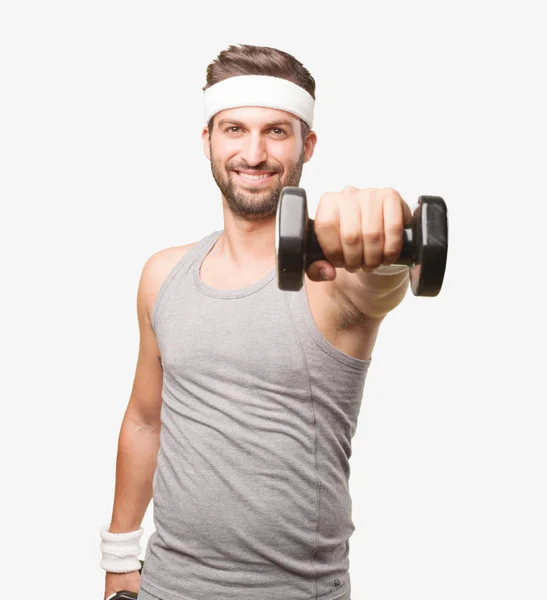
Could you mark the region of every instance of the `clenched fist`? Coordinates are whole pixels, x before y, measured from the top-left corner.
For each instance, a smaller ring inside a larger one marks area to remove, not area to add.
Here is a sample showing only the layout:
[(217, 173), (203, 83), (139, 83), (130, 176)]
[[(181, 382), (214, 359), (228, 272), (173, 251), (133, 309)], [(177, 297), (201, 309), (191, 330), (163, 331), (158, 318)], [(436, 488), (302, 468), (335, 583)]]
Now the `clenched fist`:
[[(360, 189), (349, 186), (338, 192), (327, 192), (321, 196), (314, 220), (315, 233), (326, 260), (318, 261), (311, 264), (306, 271), (309, 278), (315, 281), (336, 278), (336, 268), (343, 268), (352, 273), (360, 269), (370, 271), (382, 265), (389, 265), (396, 261), (402, 249), (403, 228), (411, 221), (411, 210), (396, 190), (389, 188), (376, 189), (372, 188)], [(320, 272), (324, 270), (325, 276)]]

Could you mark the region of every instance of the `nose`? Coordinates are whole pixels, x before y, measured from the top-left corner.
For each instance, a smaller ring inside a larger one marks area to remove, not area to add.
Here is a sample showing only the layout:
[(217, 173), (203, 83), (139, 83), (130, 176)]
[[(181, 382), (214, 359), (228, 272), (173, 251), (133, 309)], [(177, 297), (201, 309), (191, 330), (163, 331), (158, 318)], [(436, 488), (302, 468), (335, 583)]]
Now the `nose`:
[(241, 155), (249, 166), (252, 167), (265, 161), (267, 157), (265, 141), (259, 133), (250, 133), (246, 138), (242, 148)]

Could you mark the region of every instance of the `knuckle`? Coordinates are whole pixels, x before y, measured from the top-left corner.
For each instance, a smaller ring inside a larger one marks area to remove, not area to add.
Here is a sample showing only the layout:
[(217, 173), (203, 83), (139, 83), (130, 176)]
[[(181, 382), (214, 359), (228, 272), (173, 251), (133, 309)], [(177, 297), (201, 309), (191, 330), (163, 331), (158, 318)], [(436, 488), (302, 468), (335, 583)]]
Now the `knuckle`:
[(317, 215), (314, 221), (314, 229), (317, 231), (328, 231), (334, 227), (334, 222), (328, 216), (324, 215)]
[(369, 257), (365, 257), (365, 259), (364, 263), (366, 267), (370, 269), (374, 269), (380, 265), (380, 260), (378, 257), (374, 256), (367, 256)]
[(342, 240), (343, 244), (347, 246), (355, 247), (360, 245), (362, 240), (360, 232), (356, 231), (352, 232), (348, 232), (342, 235)]
[(351, 261), (346, 261), (345, 265), (342, 267), (344, 268), (349, 272), (353, 273), (358, 271), (362, 266), (362, 261), (359, 261), (353, 260)]
[(395, 261), (398, 257), (400, 253), (398, 248), (392, 247), (387, 247), (384, 251), (384, 261), (388, 261), (391, 262)]
[(351, 194), (359, 191), (359, 189), (353, 186), (347, 186), (343, 188), (341, 192), (343, 194)]
[(369, 231), (365, 231), (363, 234), (363, 237), (366, 243), (373, 244), (377, 244), (382, 241), (383, 237), (382, 232), (381, 232), (377, 230), (373, 230)]
[(335, 204), (336, 204), (336, 200), (337, 194), (333, 192), (327, 192), (322, 194), (317, 208), (317, 213), (326, 210), (330, 211)]
[(336, 193), (331, 191), (328, 191), (321, 194), (320, 199), (322, 201), (327, 201), (331, 199), (332, 199), (332, 197), (336, 195)]
[(385, 188), (382, 190), (384, 193), (384, 194), (390, 197), (399, 197), (399, 195), (398, 191), (393, 188)]

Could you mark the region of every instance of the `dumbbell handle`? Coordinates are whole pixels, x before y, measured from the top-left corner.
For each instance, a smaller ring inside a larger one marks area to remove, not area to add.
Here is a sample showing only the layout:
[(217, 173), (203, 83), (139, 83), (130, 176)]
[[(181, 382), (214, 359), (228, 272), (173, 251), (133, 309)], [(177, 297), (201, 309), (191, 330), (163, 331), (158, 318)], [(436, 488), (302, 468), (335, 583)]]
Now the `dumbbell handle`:
[[(393, 264), (412, 266), (416, 261), (415, 245), (414, 241), (415, 237), (413, 233), (414, 222), (412, 227), (404, 228), (402, 236), (402, 249), (399, 256)], [(307, 252), (305, 269), (307, 270), (312, 263), (321, 260), (326, 260), (325, 256), (320, 246), (315, 232), (314, 223), (314, 219), (308, 218), (307, 237)]]

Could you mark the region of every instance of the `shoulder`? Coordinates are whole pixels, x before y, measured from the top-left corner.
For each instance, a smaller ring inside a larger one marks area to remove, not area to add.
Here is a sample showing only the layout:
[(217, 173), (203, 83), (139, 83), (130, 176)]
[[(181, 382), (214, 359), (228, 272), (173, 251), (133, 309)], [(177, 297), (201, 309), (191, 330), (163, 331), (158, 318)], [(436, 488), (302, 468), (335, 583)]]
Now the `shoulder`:
[(158, 251), (151, 255), (146, 261), (142, 269), (139, 285), (139, 295), (145, 307), (148, 318), (150, 321), (153, 306), (157, 295), (163, 283), (169, 274), (176, 265), (183, 257), (197, 242), (193, 242), (185, 245), (169, 247)]

